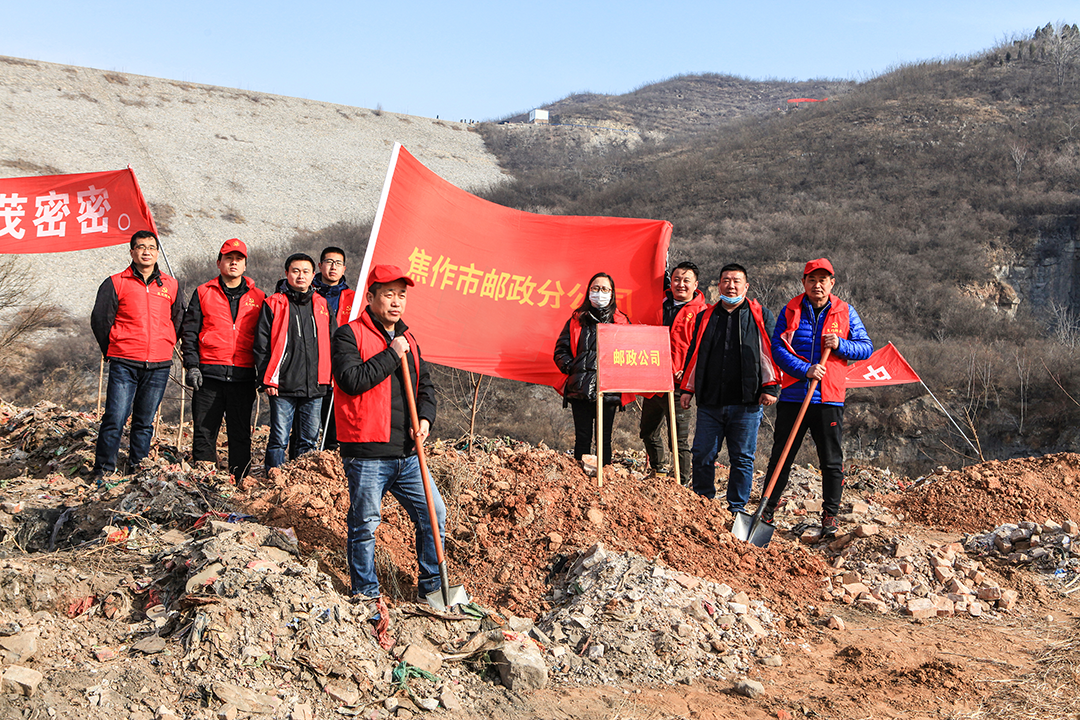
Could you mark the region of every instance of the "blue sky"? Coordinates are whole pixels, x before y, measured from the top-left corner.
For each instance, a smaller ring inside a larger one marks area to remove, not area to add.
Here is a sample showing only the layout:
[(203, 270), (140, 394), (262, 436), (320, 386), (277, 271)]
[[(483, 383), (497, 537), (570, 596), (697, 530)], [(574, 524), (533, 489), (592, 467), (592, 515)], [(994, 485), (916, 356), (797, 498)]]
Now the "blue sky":
[(1080, 22), (1080, 8), (1074, 0), (1037, 2), (1010, 0), (909, 0), (904, 3), (830, 1), (792, 2), (592, 2), (585, 0), (430, 2), (204, 2), (53, 1), (45, 4), (4, 3), (2, 55), (265, 92), (451, 120), (492, 120), (582, 91), (618, 94), (677, 74), (715, 72), (755, 79), (867, 79), (901, 63), (973, 54), (1053, 21)]

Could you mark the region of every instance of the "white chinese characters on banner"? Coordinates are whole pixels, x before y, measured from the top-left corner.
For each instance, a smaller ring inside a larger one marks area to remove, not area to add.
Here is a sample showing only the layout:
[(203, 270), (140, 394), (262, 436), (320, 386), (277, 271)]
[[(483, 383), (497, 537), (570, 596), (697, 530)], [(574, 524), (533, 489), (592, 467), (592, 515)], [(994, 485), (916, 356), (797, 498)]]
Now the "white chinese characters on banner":
[(862, 376), (864, 380), (871, 381), (879, 381), (890, 380), (893, 378), (884, 365), (878, 368), (874, 368), (871, 364), (867, 366), (868, 372)]
[[(69, 194), (50, 191), (48, 195), (34, 197), (35, 215), (32, 221), (34, 237), (65, 237), (67, 228), (66, 218), (71, 214)], [(79, 214), (80, 233), (107, 233), (109, 226), (108, 212), (112, 209), (108, 199), (108, 190), (90, 185), (88, 189), (77, 193)], [(29, 199), (16, 193), (0, 194), (0, 236), (9, 235), (16, 239), (22, 239), (29, 228), (22, 225)]]
[(0, 236), (9, 235), (16, 239), (22, 239), (26, 229), (18, 227), (25, 213), (23, 206), (28, 198), (20, 197), (16, 192), (9, 195), (0, 194)]
[(66, 223), (63, 219), (71, 213), (68, 206), (69, 198), (68, 193), (57, 193), (51, 190), (49, 195), (36, 197), (37, 212), (33, 224), (37, 227), (37, 237), (46, 237), (50, 236), (65, 237)]
[(91, 184), (88, 190), (78, 192), (79, 208), (79, 214), (78, 219), (81, 224), (81, 233), (99, 232), (104, 233), (108, 232), (108, 219), (105, 212), (112, 209), (108, 201), (108, 191), (104, 189), (97, 189)]

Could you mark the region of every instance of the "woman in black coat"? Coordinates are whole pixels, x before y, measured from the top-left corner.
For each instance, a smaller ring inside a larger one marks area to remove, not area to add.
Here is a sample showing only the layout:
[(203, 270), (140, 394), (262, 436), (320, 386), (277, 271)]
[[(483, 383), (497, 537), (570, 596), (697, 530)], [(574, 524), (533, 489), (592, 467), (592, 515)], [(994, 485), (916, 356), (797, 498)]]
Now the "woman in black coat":
[[(597, 358), (597, 325), (602, 323), (629, 324), (629, 318), (617, 308), (613, 278), (602, 271), (593, 276), (588, 283), (586, 298), (566, 323), (555, 345), (554, 360), (560, 371), (566, 375), (563, 387), (564, 408), (568, 403), (572, 410), (575, 428), (574, 458), (578, 461), (591, 450), (596, 416)], [(621, 394), (606, 394), (603, 422), (603, 464), (610, 464), (612, 455), (611, 438), (615, 411), (620, 408)]]

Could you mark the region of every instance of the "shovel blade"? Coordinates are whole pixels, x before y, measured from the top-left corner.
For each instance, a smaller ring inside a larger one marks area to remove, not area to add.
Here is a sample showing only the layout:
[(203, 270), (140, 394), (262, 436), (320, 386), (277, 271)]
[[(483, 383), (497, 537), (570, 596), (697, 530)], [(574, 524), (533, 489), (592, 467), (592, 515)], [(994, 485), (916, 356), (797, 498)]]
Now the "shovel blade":
[(447, 586), (445, 599), (442, 587), (428, 594), (425, 598), (426, 602), (432, 607), (441, 612), (445, 612), (452, 607), (461, 604), (469, 604), (471, 600), (463, 586), (459, 585)]
[(770, 542), (775, 530), (775, 526), (765, 521), (756, 514), (752, 515), (744, 512), (737, 512), (732, 529), (733, 535), (758, 547), (765, 547)]

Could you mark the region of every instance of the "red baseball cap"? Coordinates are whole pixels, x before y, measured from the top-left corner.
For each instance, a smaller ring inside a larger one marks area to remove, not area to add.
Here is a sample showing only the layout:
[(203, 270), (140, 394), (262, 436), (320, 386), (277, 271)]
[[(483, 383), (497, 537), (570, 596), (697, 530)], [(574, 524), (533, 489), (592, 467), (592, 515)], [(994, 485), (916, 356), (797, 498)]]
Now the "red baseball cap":
[(374, 283), (387, 284), (400, 280), (404, 280), (408, 286), (415, 286), (414, 281), (396, 265), (383, 264), (379, 264), (372, 267), (368, 277), (367, 286), (369, 290)]
[(246, 244), (242, 241), (236, 238), (225, 241), (219, 252), (222, 256), (230, 252), (240, 252), (246, 259), (248, 256), (248, 250)]
[(808, 262), (805, 266), (803, 275), (805, 276), (816, 270), (825, 270), (829, 275), (834, 276), (835, 274), (833, 267), (829, 260), (824, 258), (819, 258)]

